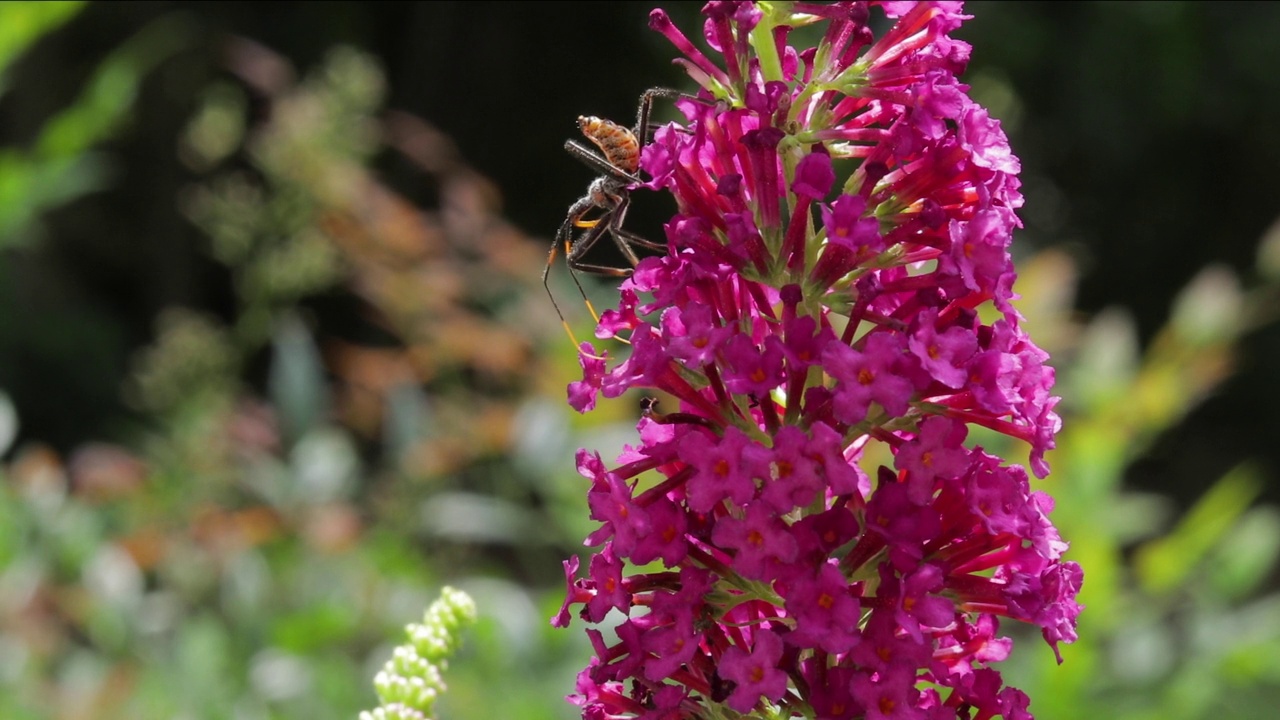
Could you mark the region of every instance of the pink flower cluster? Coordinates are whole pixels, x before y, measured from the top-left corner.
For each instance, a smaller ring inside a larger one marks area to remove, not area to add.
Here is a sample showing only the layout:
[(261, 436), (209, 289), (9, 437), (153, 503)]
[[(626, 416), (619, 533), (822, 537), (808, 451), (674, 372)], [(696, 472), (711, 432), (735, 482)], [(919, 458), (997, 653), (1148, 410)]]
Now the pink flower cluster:
[[(676, 102), (688, 121), (660, 128), (642, 155), (649, 188), (674, 194), (680, 211), (667, 226), (669, 253), (643, 260), (622, 287), (619, 307), (603, 314), (596, 335), (627, 340), (631, 354), (615, 366), (584, 342), (582, 380), (569, 386), (570, 403), (580, 411), (634, 388), (673, 397), (679, 408), (664, 414), (651, 402), (638, 427), (640, 441), (607, 466), (595, 452), (579, 451), (577, 470), (590, 481), (589, 510), (602, 525), (585, 543), (598, 549), (580, 580), (576, 558), (565, 562), (569, 596), (553, 624), (566, 626), (574, 605), (591, 625), (615, 611), (616, 628), (587, 630), (597, 651), (572, 697), (586, 718), (801, 717), (912, 720), (1030, 718), (1026, 694), (1006, 686), (991, 664), (1008, 657), (1011, 641), (997, 635), (999, 616), (1037, 624), (1051, 646), (1073, 641), (1082, 573), (1048, 518), (1053, 500), (1030, 489), (1027, 471), (966, 440), (973, 425), (1025, 441), (1034, 473), (1043, 478), (1058, 423), (1047, 356), (1020, 330), (1008, 247), (1020, 204), (1018, 165), (998, 123), (970, 99), (956, 77), (968, 60), (969, 46), (948, 36), (964, 19), (957, 2), (710, 3), (705, 8), (704, 38), (725, 62), (717, 66), (656, 9), (650, 25), (676, 45), (702, 96)], [(810, 23), (823, 29), (818, 47), (798, 51), (787, 43), (793, 29)], [(869, 23), (874, 6), (895, 23), (877, 39)]]

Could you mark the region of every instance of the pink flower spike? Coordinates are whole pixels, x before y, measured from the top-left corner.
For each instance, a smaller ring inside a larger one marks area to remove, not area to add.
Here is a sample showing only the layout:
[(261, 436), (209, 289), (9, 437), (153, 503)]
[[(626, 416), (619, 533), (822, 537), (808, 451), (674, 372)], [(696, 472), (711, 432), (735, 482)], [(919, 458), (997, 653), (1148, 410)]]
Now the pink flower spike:
[[(610, 463), (588, 450), (576, 456), (593, 522), (585, 543), (597, 548), (586, 578), (576, 579), (577, 559), (565, 562), (565, 602), (552, 623), (565, 626), (574, 611), (587, 620), (593, 656), (571, 699), (587, 720), (651, 720), (767, 714), (833, 720), (1030, 720), (1027, 695), (1006, 686), (993, 665), (1008, 659), (1013, 641), (997, 635), (999, 617), (1035, 624), (1052, 648), (1075, 639), (1082, 574), (1050, 519), (1053, 499), (1031, 488), (1060, 427), (1050, 358), (1027, 337), (1019, 314), (1010, 246), (1022, 201), (1018, 162), (999, 123), (972, 100), (959, 77), (971, 48), (949, 35), (965, 18), (956, 2), (778, 3), (714, 0), (704, 7), (703, 40), (724, 57), (704, 53), (658, 9), (650, 23), (685, 55), (677, 60), (703, 89), (671, 101), (684, 119), (643, 133), (637, 179), (572, 223), (575, 241), (596, 226), (645, 251), (595, 330), (599, 338), (627, 344), (620, 362), (582, 345), (582, 378), (568, 388), (571, 406), (585, 412), (604, 399), (640, 393), (637, 435)], [(665, 225), (666, 244), (643, 243), (616, 226), (625, 210), (607, 207), (643, 192), (668, 193), (678, 211)], [(1027, 467), (973, 445), (974, 425), (1030, 445)], [(622, 179), (595, 184), (612, 192)]]

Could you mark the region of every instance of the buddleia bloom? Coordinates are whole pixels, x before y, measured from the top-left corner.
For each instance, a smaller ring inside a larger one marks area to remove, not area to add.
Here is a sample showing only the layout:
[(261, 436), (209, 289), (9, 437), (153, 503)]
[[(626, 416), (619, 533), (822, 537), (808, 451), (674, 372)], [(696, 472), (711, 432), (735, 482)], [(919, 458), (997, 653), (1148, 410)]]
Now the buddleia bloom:
[[(1020, 205), (1018, 164), (1001, 129), (958, 80), (971, 48), (949, 36), (965, 19), (959, 3), (710, 3), (704, 7), (706, 55), (659, 9), (649, 24), (674, 44), (700, 93), (675, 102), (686, 121), (659, 128), (641, 156), (647, 188), (674, 196), (679, 211), (665, 227), (668, 252), (643, 260), (621, 287), (618, 309), (604, 313), (596, 335), (629, 343), (624, 361), (613, 362), (606, 347), (582, 346), (583, 379), (570, 385), (570, 403), (581, 412), (632, 389), (675, 407), (647, 405), (635, 444), (609, 463), (591, 450), (579, 450), (576, 469), (589, 482), (588, 506), (599, 527), (585, 542), (596, 549), (583, 573), (576, 558), (565, 562), (567, 597), (553, 624), (567, 626), (576, 608), (596, 652), (571, 697), (586, 718), (802, 717), (840, 719), (1030, 718), (1028, 697), (1003, 683), (994, 665), (1008, 656), (1012, 642), (998, 634), (1003, 617), (1038, 625), (1053, 651), (1074, 640), (1082, 574), (1050, 521), (1051, 497), (1031, 490), (1028, 470), (974, 443), (970, 429), (982, 427), (1024, 442), (1031, 476), (1044, 477), (1059, 422), (1048, 358), (1020, 328), (1009, 245)], [(788, 41), (801, 26), (817, 26), (817, 47), (796, 48)], [(870, 29), (877, 12), (889, 20), (879, 38)]]

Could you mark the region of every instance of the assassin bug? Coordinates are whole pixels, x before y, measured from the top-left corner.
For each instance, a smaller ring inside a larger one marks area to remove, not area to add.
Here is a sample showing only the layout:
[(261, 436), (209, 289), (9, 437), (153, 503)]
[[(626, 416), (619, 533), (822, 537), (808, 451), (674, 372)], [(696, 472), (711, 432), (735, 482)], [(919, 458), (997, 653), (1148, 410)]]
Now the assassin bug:
[[(548, 281), (551, 268), (561, 245), (574, 283), (586, 301), (586, 296), (575, 272), (579, 271), (619, 278), (629, 276), (639, 260), (634, 250), (636, 246), (665, 252), (666, 246), (648, 240), (622, 227), (630, 202), (630, 188), (643, 182), (636, 174), (639, 168), (640, 151), (649, 136), (652, 104), (655, 97), (681, 97), (683, 93), (663, 88), (651, 88), (640, 97), (636, 126), (627, 128), (608, 120), (592, 116), (580, 116), (577, 123), (584, 136), (598, 148), (598, 152), (575, 140), (567, 140), (564, 147), (569, 154), (600, 174), (589, 185), (588, 192), (571, 206), (553, 241), (543, 275), (543, 284), (562, 323), (576, 347), (577, 343), (550, 289)], [(607, 232), (632, 267), (615, 267), (584, 262), (582, 258)], [(598, 320), (595, 310), (587, 300), (588, 311)], [(575, 229), (583, 230), (575, 237)]]

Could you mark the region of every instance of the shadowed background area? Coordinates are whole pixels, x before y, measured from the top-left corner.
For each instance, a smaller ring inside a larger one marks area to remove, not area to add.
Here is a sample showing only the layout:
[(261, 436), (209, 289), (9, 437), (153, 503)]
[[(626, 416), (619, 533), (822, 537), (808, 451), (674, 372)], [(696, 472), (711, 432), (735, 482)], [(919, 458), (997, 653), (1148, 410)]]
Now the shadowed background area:
[[(373, 704), (368, 679), (443, 582), (475, 593), (483, 614), (445, 703), (455, 717), (573, 717), (563, 700), (585, 655), (580, 631), (551, 632), (546, 620), (560, 603), (560, 563), (590, 526), (571, 455), (577, 446), (620, 448), (637, 416), (637, 399), (620, 401), (586, 419), (563, 408), (563, 387), (578, 373), (576, 359), (538, 282), (552, 234), (592, 174), (562, 151), (580, 113), (630, 121), (646, 87), (690, 88), (662, 37), (645, 29), (651, 3), (434, 3), (142, 3), (0, 7), (0, 131), (0, 621), (0, 717), (344, 717)], [(1111, 716), (1242, 717), (1276, 703), (1280, 676), (1254, 659), (1278, 648), (1275, 562), (1280, 475), (1277, 285), (1280, 267), (1280, 77), (1274, 72), (1280, 5), (1256, 3), (973, 3), (959, 36), (975, 46), (966, 82), (1004, 126), (1023, 165), (1025, 229), (1014, 240), (1031, 334), (1055, 354), (1068, 425), (1049, 483), (1088, 578), (1086, 603), (1096, 614), (1062, 670), (1010, 679), (1030, 691), (1038, 718), (1077, 717), (1094, 702)], [(630, 227), (660, 239), (669, 199), (636, 192)], [(590, 319), (560, 263), (552, 287), (579, 337), (590, 337)], [(667, 8), (691, 37), (700, 26), (697, 3)], [(607, 284), (587, 283), (597, 308), (610, 305)]]

